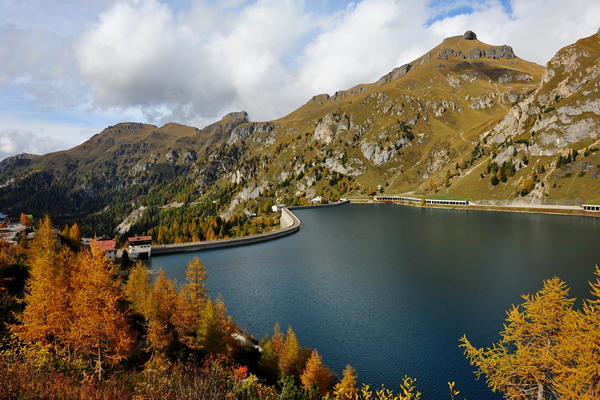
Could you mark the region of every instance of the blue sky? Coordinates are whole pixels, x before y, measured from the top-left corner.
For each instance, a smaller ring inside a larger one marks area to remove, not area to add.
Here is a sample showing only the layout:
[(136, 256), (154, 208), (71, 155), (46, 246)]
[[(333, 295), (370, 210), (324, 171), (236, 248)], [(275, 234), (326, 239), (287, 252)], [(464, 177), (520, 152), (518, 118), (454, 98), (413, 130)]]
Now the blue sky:
[(468, 29), (476, 31), (480, 40), (493, 44), (511, 44), (519, 56), (543, 64), (561, 47), (597, 31), (600, 18), (600, 2), (592, 0), (434, 0), (427, 2), (419, 0), (171, 0), (63, 0), (56, 2), (41, 0), (0, 0), (0, 107), (0, 159), (21, 152), (42, 153), (76, 145), (109, 125), (128, 120), (161, 124), (171, 121), (200, 126), (213, 122), (229, 111), (246, 110), (254, 120), (274, 119), (292, 111), (315, 94), (332, 92), (375, 80), (396, 66), (416, 58), (448, 36), (461, 34)]

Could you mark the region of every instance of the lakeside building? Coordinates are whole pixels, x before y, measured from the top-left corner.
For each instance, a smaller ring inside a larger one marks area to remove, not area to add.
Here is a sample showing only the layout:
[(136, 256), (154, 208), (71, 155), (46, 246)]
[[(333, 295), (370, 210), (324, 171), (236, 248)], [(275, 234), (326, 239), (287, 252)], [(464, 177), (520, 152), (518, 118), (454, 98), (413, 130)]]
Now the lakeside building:
[(116, 241), (114, 240), (99, 240), (91, 242), (96, 248), (104, 252), (110, 260), (113, 260), (117, 258)]
[(21, 234), (28, 234), (26, 225), (15, 223), (13, 224), (8, 224), (7, 226), (0, 228), (0, 239), (12, 243), (16, 243)]
[(272, 206), (272, 211), (275, 212), (281, 212), (282, 209), (286, 207), (286, 205), (284, 204), (276, 204)]
[(418, 198), (417, 198), (402, 196), (375, 196), (374, 199), (376, 201), (400, 201), (414, 203), (418, 203), (422, 200)]
[(439, 205), (450, 205), (461, 206), (465, 206), (469, 204), (469, 201), (465, 200), (443, 200), (431, 199), (427, 199), (425, 200), (426, 204)]
[(149, 258), (151, 255), (151, 246), (152, 236), (137, 236), (128, 238), (128, 256), (131, 258)]
[(586, 204), (582, 205), (583, 210), (588, 211), (596, 212), (600, 212), (600, 205), (593, 205)]

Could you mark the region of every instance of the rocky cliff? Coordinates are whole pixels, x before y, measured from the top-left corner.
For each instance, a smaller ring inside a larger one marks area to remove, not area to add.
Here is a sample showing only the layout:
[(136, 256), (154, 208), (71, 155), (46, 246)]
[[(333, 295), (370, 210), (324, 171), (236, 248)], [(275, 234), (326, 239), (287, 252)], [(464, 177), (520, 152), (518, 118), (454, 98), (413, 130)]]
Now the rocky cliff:
[(228, 217), (280, 199), (288, 202), (319, 195), (329, 199), (375, 193), (410, 193), (512, 202), (580, 203), (600, 198), (598, 146), (600, 101), (598, 93), (600, 37), (597, 33), (559, 51), (545, 67), (520, 59), (508, 45), (493, 46), (480, 41), (472, 31), (459, 36), (450, 37), (418, 59), (390, 71), (375, 82), (328, 94), (317, 95), (288, 115), (274, 121), (251, 122), (245, 112), (231, 113), (213, 125), (200, 129), (170, 123), (160, 128), (152, 125), (127, 123), (110, 127), (74, 149), (38, 157), (23, 155), (0, 162), (0, 209), (12, 211), (49, 212), (66, 220), (84, 218), (107, 221), (100, 228), (109, 232), (134, 210), (177, 204), (185, 208), (204, 199), (214, 199), (215, 212)]

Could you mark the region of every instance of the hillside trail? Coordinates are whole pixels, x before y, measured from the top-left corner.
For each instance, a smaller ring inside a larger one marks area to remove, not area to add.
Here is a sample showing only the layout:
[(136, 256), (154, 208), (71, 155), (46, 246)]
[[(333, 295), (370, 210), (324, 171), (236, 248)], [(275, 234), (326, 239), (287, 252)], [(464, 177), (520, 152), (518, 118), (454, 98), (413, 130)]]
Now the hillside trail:
[(451, 184), (453, 185), (459, 182), (464, 178), (469, 175), (475, 170), (485, 163), (490, 161), (490, 157), (488, 156), (487, 155), (482, 161), (470, 168), (455, 181)]

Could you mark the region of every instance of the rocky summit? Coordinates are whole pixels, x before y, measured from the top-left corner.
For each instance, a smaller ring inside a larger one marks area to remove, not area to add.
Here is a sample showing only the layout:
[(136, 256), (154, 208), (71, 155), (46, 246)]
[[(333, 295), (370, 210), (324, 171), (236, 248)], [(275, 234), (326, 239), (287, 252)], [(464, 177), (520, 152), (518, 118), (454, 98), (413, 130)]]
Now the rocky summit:
[(509, 45), (491, 45), (480, 41), (475, 33), (469, 30), (462, 35), (450, 37), (420, 57), (383, 75), (380, 79), (331, 94), (318, 94), (298, 109), (275, 121), (252, 122), (244, 111), (228, 114), (221, 121), (200, 129), (172, 123), (161, 127), (127, 122), (110, 127), (73, 149), (41, 156), (21, 155), (0, 162), (0, 208), (12, 212), (49, 213), (60, 220), (86, 220), (108, 235), (132, 212), (138, 212), (172, 204), (192, 205), (209, 199), (221, 216), (230, 217), (275, 201), (294, 202), (303, 197), (321, 196), (330, 199), (379, 193), (404, 193), (510, 203), (580, 204), (600, 198), (600, 82), (600, 32), (561, 49), (544, 67), (519, 58)]

